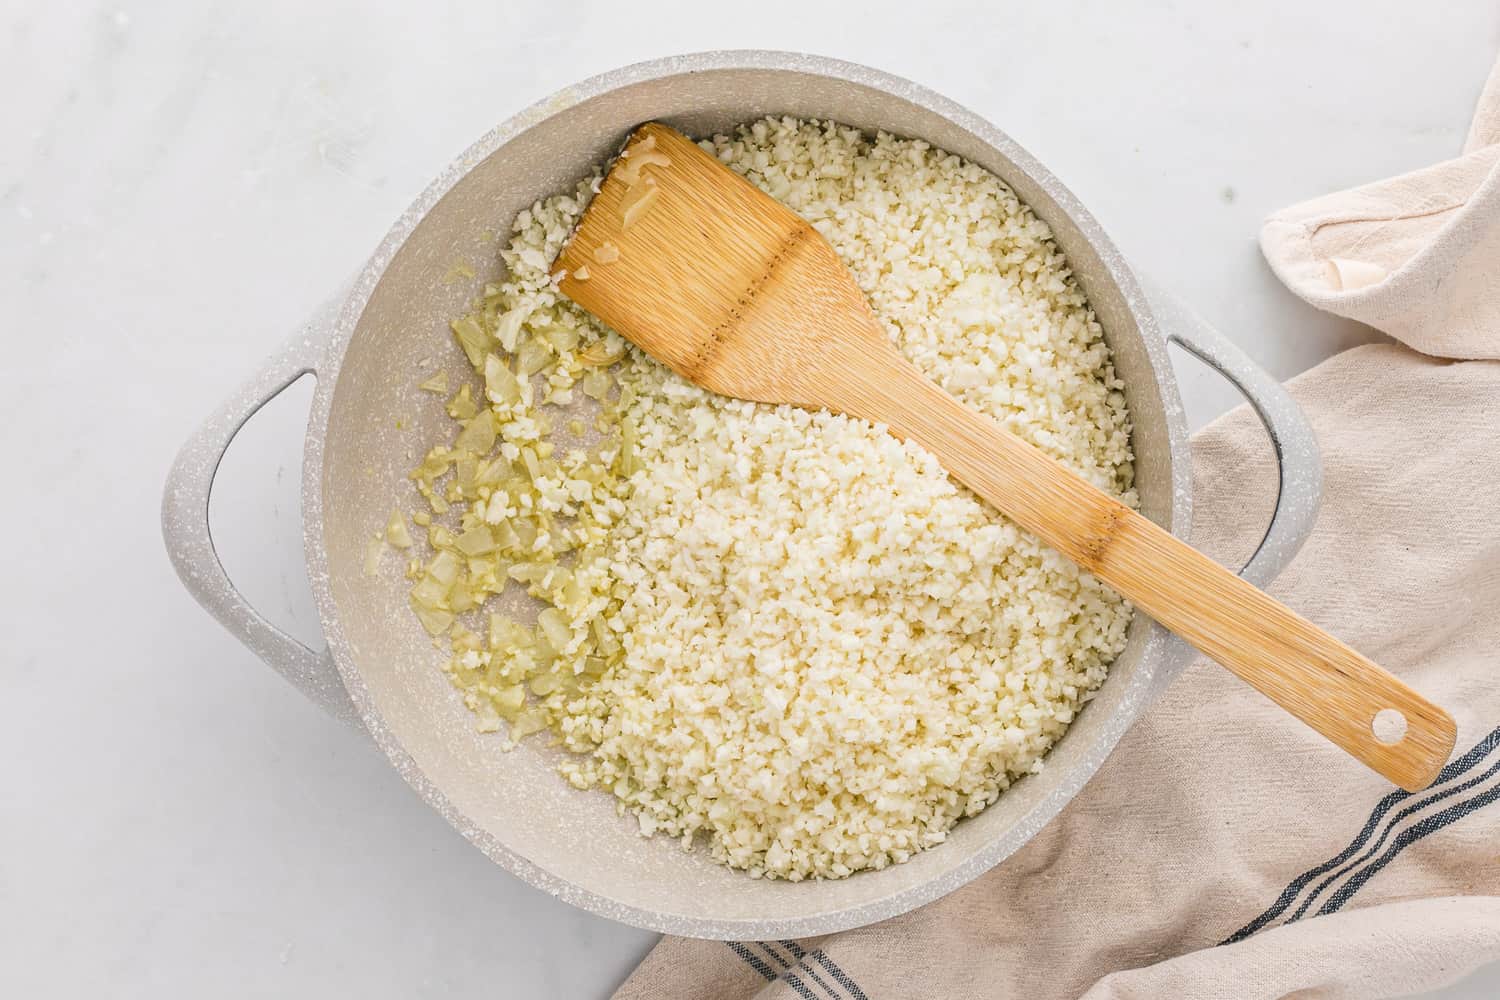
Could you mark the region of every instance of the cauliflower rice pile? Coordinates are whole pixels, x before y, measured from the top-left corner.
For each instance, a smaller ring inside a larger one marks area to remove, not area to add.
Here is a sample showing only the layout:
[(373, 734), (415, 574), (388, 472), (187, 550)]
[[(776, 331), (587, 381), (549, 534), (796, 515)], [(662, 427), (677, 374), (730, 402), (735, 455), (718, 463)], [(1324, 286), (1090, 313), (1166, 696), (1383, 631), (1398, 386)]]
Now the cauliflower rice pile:
[[(757, 877), (838, 877), (899, 862), (942, 841), (957, 821), (985, 809), (1016, 777), (1035, 772), (1124, 645), (1131, 610), (1118, 596), (949, 480), (932, 455), (858, 419), (720, 398), (684, 382), (561, 297), (547, 273), (600, 177), (521, 213), (503, 257), (510, 273), (453, 329), (486, 387), (482, 399), (465, 384), (447, 405), (462, 429), (412, 473), (431, 510), (414, 514), (435, 554), (409, 562), (413, 607), (429, 631), (452, 643), (448, 672), (487, 732), (506, 726), (508, 741), (548, 729), (569, 752), (560, 770), (578, 788), (608, 788), (647, 834), (665, 832)], [(772, 118), (701, 145), (810, 221), (850, 267), (894, 342), (941, 386), (1133, 505), (1128, 413), (1099, 326), (1044, 225), (991, 173), (919, 141), (865, 135), (832, 123)], [(516, 583), (545, 604), (535, 629), (494, 612), (477, 632), (464, 625)], [(399, 512), (382, 537), (404, 549), (413, 541)], [(422, 387), (447, 394), (441, 374)]]

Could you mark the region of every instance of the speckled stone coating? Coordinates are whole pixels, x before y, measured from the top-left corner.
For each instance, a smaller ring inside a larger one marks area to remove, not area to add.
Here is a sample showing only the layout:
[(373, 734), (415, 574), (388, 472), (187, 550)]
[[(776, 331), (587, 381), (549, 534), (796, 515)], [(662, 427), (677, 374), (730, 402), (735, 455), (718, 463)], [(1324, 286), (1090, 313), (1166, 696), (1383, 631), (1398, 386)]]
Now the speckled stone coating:
[[(528, 743), (506, 755), (494, 735), (483, 737), (435, 665), (441, 657), (406, 610), (406, 584), (392, 556), (373, 579), (362, 574), (364, 545), (393, 509), (416, 506), (404, 471), (447, 423), (440, 399), (414, 391), (415, 373), (443, 366), (457, 379), (471, 376), (445, 329), (483, 282), (499, 274), (494, 232), (536, 198), (563, 188), (610, 152), (635, 123), (658, 118), (698, 135), (769, 114), (830, 118), (856, 126), (923, 138), (997, 172), (1052, 227), (1100, 318), (1127, 388), (1143, 513), (1182, 536), (1191, 524), (1191, 481), (1185, 420), (1155, 312), (1170, 316), (1169, 337), (1240, 385), (1268, 427), (1282, 462), (1280, 502), (1265, 542), (1244, 573), (1264, 585), (1291, 559), (1311, 528), (1321, 478), (1316, 446), (1304, 419), (1281, 387), (1178, 303), (1154, 290), (1149, 299), (1099, 226), (1056, 179), (994, 126), (922, 87), (865, 67), (799, 54), (748, 51), (700, 53), (627, 67), (578, 84), (510, 119), (457, 158), (397, 222), (343, 298), (330, 304), (187, 442), (168, 480), (162, 515), (167, 546), (184, 584), (224, 625), (330, 713), (363, 726), (414, 790), (489, 857), (534, 886), (604, 917), (672, 934), (729, 939), (779, 938), (822, 934), (885, 919), (937, 898), (983, 873), (1033, 837), (1087, 781), (1158, 690), (1192, 657), (1185, 646), (1139, 615), (1105, 685), (1049, 755), (1044, 772), (1021, 780), (984, 813), (955, 827), (947, 843), (898, 866), (839, 881), (792, 883), (751, 879), (662, 838), (641, 839), (604, 794), (575, 792), (553, 773), (557, 752)], [(318, 382), (306, 439), (303, 487), (305, 551), (329, 652), (315, 653), (270, 625), (237, 593), (219, 563), (208, 534), (207, 504), (217, 463), (235, 432), (266, 401), (308, 371)], [(469, 264), (476, 276), (455, 282), (455, 263)]]

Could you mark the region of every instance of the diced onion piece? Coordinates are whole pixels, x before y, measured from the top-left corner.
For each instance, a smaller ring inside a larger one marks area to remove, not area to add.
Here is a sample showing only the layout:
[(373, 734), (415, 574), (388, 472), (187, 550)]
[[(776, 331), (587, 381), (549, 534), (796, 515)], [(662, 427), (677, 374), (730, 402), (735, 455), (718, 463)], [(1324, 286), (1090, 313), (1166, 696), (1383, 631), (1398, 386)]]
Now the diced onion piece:
[(434, 610), (447, 610), (448, 597), (451, 586), (429, 575), (423, 577), (411, 590), (410, 596), (415, 605)]
[(509, 654), (515, 653), (517, 649), (530, 641), (529, 630), (524, 626), (496, 613), (490, 613), (488, 636), (491, 648)]
[(517, 547), (520, 541), (516, 531), (508, 521), (502, 521), (500, 524), (493, 526), (493, 535), (499, 548), (503, 550), (511, 550)]
[(458, 460), (455, 466), (455, 484), (463, 497), (468, 498), (473, 496), (473, 489), (479, 463), (477, 459), (471, 455), (467, 455)]
[(502, 359), (492, 353), (485, 357), (484, 368), (487, 398), (493, 403), (508, 405), (521, 401), (521, 384)]
[(630, 159), (618, 168), (616, 173), (626, 184), (628, 188), (633, 188), (642, 177), (646, 167), (652, 166), (663, 167), (670, 166), (671, 160), (665, 154), (645, 146), (645, 142), (652, 141), (654, 137), (649, 138), (625, 153)]
[(556, 326), (545, 331), (541, 336), (548, 343), (560, 354), (566, 353), (573, 350), (579, 342), (579, 335), (576, 329), (562, 326)]
[(457, 615), (474, 610), (484, 597), (483, 592), (476, 593), (460, 576), (458, 581), (449, 592), (449, 609)]
[(510, 523), (517, 537), (516, 547), (530, 551), (537, 539), (537, 531), (535, 523), (530, 518), (522, 517), (517, 517)]
[(460, 626), (455, 626), (450, 635), (451, 646), (457, 652), (473, 651), (478, 652), (482, 649), (482, 640), (477, 634)]
[(413, 543), (404, 518), (399, 510), (393, 510), (385, 530), (385, 541), (394, 548), (403, 549), (409, 549)]
[(607, 394), (612, 382), (607, 372), (601, 369), (594, 369), (585, 374), (579, 383), (580, 390), (584, 395), (597, 400), (602, 400)]
[(445, 549), (436, 556), (428, 567), (428, 573), (437, 580), (446, 585), (451, 585), (457, 578), (462, 567), (458, 558), (452, 551)]
[(466, 382), (447, 405), (447, 411), (450, 417), (455, 420), (468, 420), (477, 414), (478, 408), (471, 396), (470, 386)]
[(536, 710), (527, 710), (519, 715), (510, 727), (510, 735), (512, 739), (519, 740), (548, 728), (544, 713)]
[(519, 306), (501, 315), (496, 325), (496, 338), (506, 352), (514, 352), (521, 328), (528, 311), (525, 306)]
[(643, 467), (635, 454), (636, 433), (634, 427), (628, 420), (621, 424), (621, 435), (620, 450), (618, 458), (620, 474), (624, 476), (632, 476)]
[(608, 625), (602, 617), (594, 617), (590, 623), (590, 629), (595, 637), (596, 643), (602, 644), (609, 633)]
[(473, 316), (466, 316), (451, 322), (451, 329), (471, 364), (477, 369), (481, 368), (486, 349), (489, 341), (488, 335)]
[(448, 374), (446, 370), (440, 370), (418, 385), (418, 389), (438, 394), (446, 394), (449, 387)]
[(548, 564), (533, 562), (521, 562), (510, 566), (507, 571), (509, 576), (519, 582), (526, 583), (540, 583), (553, 568)]
[(555, 661), (558, 655), (558, 651), (550, 642), (543, 633), (539, 633), (535, 636), (532, 646), (536, 661), (542, 665), (549, 665)]
[(578, 355), (578, 359), (582, 364), (590, 366), (607, 366), (619, 360), (624, 354), (623, 348), (603, 339), (593, 343), (584, 348)]
[(595, 262), (602, 265), (610, 264), (619, 260), (620, 254), (619, 249), (611, 242), (605, 241), (591, 253)]
[(653, 178), (647, 178), (644, 182), (631, 188), (621, 200), (622, 230), (628, 230), (648, 212), (659, 196), (659, 190)]
[(455, 450), (464, 451), (476, 456), (486, 455), (494, 445), (497, 433), (493, 411), (486, 409), (465, 422), (463, 429), (455, 440), (454, 445)]
[(449, 611), (426, 607), (413, 603), (413, 610), (426, 631), (429, 635), (436, 636), (446, 632), (451, 626), (455, 620), (455, 616)]
[(478, 599), (472, 590), (462, 580), (458, 580), (450, 589), (448, 599), (451, 611), (461, 614), (473, 609), (478, 603)]
[(474, 710), (478, 718), (476, 725), (476, 731), (480, 733), (490, 733), (499, 731), (501, 720), (493, 705), (486, 702), (480, 702)]
[(493, 535), (487, 526), (479, 524), (459, 535), (454, 543), (458, 550), (468, 556), (479, 556), (495, 551), (496, 545)]
[(512, 718), (524, 706), (526, 694), (525, 689), (520, 683), (500, 688), (496, 694), (492, 696), (497, 709), (505, 718)]
[(553, 355), (541, 341), (529, 340), (521, 345), (517, 354), (517, 360), (519, 368), (522, 374), (529, 376), (541, 371), (553, 364), (554, 360)]
[(521, 449), (521, 457), (528, 474), (534, 484), (542, 475), (538, 458), (535, 451), (532, 447), (528, 446)]
[(497, 485), (505, 481), (509, 470), (509, 462), (502, 456), (497, 456), (490, 460), (480, 463), (476, 471), (475, 480), (476, 486)]
[(378, 574), (380, 556), (383, 550), (381, 538), (377, 535), (367, 543), (364, 557), (363, 568), (364, 575), (373, 577)]
[(562, 611), (554, 607), (549, 607), (540, 612), (537, 621), (539, 629), (553, 647), (560, 651), (566, 648), (571, 637), (571, 630), (568, 624), (567, 617)]

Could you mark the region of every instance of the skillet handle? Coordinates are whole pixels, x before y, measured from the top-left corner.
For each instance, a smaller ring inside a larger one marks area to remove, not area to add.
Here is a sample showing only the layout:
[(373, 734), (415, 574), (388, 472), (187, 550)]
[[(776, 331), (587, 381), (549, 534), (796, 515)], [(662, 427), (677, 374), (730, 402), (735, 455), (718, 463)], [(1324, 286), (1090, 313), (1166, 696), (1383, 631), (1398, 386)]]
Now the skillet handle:
[[(1314, 528), (1322, 493), (1322, 463), (1316, 438), (1307, 418), (1285, 388), (1186, 304), (1152, 280), (1142, 277), (1141, 281), (1155, 316), (1169, 343), (1175, 344), (1223, 376), (1243, 395), (1261, 421), (1275, 451), (1279, 474), (1279, 493), (1267, 530), (1255, 552), (1237, 574), (1262, 590), (1291, 562)], [(1152, 698), (1160, 694), (1200, 653), (1183, 641), (1172, 636), (1170, 649), (1153, 681)]]
[(240, 428), (264, 405), (306, 373), (316, 377), (338, 302), (326, 304), (302, 330), (290, 339), (266, 365), (263, 370), (218, 409), (182, 447), (168, 476), (162, 503), (162, 530), (168, 553), (179, 576), (193, 597), (239, 640), (319, 706), (339, 720), (363, 729), (328, 651), (312, 650), (273, 624), (248, 603), (229, 578), (214, 547), (209, 524), (209, 500), (219, 463)]

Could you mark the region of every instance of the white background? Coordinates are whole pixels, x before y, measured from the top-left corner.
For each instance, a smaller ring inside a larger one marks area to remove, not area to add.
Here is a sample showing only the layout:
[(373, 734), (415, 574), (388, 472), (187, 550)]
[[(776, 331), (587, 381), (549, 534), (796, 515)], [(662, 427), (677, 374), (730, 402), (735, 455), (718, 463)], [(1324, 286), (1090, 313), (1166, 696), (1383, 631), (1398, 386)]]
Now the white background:
[[(0, 993), (9, 996), (605, 996), (652, 942), (652, 936), (581, 914), (525, 886), (482, 858), (420, 803), (368, 745), (323, 717), (198, 610), (171, 574), (156, 527), (160, 485), (178, 444), (370, 251), (399, 212), (449, 159), (504, 117), (574, 80), (640, 58), (714, 47), (796, 48), (866, 62), (925, 83), (988, 116), (1054, 169), (1126, 248), (1283, 378), (1371, 333), (1312, 313), (1275, 284), (1254, 246), (1259, 221), (1277, 206), (1453, 156), (1500, 40), (1500, 12), (1492, 0), (1430, 4), (1337, 0), (1210, 5), (1065, 2), (777, 3), (475, 2), (447, 7), (305, 0), (0, 3), (0, 526), (6, 540), (0, 592)], [(297, 634), (316, 642), (317, 626), (301, 567), (296, 479), (309, 385), (298, 385), (250, 425), (227, 459), (213, 514), (227, 565), (252, 598)], [(1234, 403), (1224, 386), (1184, 369), (1194, 426)], [(1475, 998), (1500, 992), (1500, 971), (1491, 970), (1446, 995)]]

